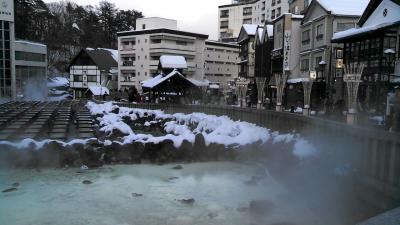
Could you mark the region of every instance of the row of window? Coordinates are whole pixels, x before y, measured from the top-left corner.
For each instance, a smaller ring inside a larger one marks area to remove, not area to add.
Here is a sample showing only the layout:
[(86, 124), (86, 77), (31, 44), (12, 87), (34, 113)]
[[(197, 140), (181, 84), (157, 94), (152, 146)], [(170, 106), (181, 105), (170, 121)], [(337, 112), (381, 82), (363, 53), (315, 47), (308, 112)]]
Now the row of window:
[(46, 60), (46, 55), (44, 54), (34, 53), (28, 52), (16, 51), (15, 54), (15, 60), (31, 61), (38, 62), (45, 62)]
[[(307, 57), (307, 59), (302, 59), (300, 62), (300, 67), (302, 72), (305, 72), (310, 70), (310, 61)], [(319, 56), (315, 58), (315, 62), (314, 67), (316, 69), (320, 68), (320, 62), (324, 60), (323, 59), (322, 56)]]

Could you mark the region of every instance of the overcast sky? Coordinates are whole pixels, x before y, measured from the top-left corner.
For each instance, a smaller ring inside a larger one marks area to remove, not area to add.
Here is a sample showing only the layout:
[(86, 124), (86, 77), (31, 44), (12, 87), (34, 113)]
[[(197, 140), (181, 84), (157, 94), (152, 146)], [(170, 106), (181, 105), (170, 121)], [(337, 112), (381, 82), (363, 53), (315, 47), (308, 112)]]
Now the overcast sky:
[[(141, 11), (147, 17), (155, 16), (178, 20), (178, 26), (180, 30), (188, 31), (206, 34), (210, 35), (210, 39), (218, 39), (218, 5), (228, 4), (232, 2), (232, 0), (108, 0), (111, 2), (115, 3), (118, 8), (126, 10), (129, 9), (133, 9)], [(99, 0), (71, 0), (81, 5), (98, 5)], [(54, 2), (54, 0), (43, 0), (46, 2)]]

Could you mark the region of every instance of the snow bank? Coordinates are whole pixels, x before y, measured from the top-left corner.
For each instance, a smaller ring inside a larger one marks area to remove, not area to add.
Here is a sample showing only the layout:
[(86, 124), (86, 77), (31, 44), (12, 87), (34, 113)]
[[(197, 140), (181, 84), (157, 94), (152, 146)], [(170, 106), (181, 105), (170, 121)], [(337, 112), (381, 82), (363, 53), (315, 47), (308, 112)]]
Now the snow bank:
[(47, 86), (50, 88), (56, 88), (65, 87), (69, 87), (69, 80), (67, 78), (61, 77), (56, 77), (54, 78), (48, 78), (48, 81)]
[[(92, 115), (103, 115), (96, 118), (100, 123), (101, 131), (111, 135), (116, 130), (124, 134), (120, 141), (114, 142), (122, 145), (136, 142), (157, 144), (166, 140), (171, 140), (178, 149), (185, 140), (193, 144), (197, 134), (202, 134), (207, 146), (214, 143), (232, 147), (244, 146), (256, 143), (264, 144), (270, 141), (273, 144), (294, 144), (293, 154), (297, 157), (301, 159), (316, 155), (318, 152), (314, 146), (306, 140), (298, 135), (292, 134), (280, 134), (276, 132), (271, 132), (269, 129), (261, 127), (251, 123), (239, 121), (233, 121), (229, 117), (225, 116), (208, 115), (203, 113), (198, 113), (184, 114), (180, 113), (172, 114), (167, 114), (159, 110), (133, 109), (114, 105), (110, 102), (102, 104), (97, 104), (93, 102), (89, 102), (87, 106)], [(136, 134), (129, 125), (124, 122), (124, 118), (128, 118), (134, 123), (140, 119), (146, 128), (155, 125), (163, 128), (166, 134), (158, 137), (148, 134)], [(143, 121), (143, 119), (148, 119), (148, 121)]]

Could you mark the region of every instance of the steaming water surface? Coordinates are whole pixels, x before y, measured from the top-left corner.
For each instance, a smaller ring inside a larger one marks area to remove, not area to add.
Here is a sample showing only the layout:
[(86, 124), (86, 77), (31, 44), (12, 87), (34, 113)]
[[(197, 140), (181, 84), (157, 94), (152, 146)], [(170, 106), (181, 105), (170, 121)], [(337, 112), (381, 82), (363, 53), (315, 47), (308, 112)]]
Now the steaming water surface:
[[(88, 225), (128, 225), (145, 224), (149, 225), (190, 224), (236, 224), (297, 225), (322, 224), (317, 215), (311, 210), (307, 208), (294, 196), (289, 193), (286, 188), (267, 175), (264, 167), (234, 163), (208, 163), (184, 164), (182, 170), (172, 170), (173, 165), (156, 166), (152, 165), (142, 165), (114, 166), (78, 173), (79, 169), (51, 170), (0, 170), (0, 191), (9, 188), (16, 182), (21, 183), (16, 192), (0, 193), (0, 224), (15, 225), (44, 225), (48, 224), (71, 225), (83, 224)], [(251, 200), (267, 200), (262, 203), (263, 207), (249, 207)], [(177, 200), (191, 198), (196, 199), (193, 205), (183, 203)], [(91, 180), (93, 184), (82, 184), (83, 180)], [(133, 196), (134, 192), (144, 196)]]

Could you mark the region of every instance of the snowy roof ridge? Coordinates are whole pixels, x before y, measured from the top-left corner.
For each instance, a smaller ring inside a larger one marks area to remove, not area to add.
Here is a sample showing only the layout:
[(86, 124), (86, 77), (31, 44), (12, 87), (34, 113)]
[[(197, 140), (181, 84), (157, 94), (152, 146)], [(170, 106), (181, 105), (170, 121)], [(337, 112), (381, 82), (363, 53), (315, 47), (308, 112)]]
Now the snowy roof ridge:
[(262, 27), (262, 25), (258, 24), (243, 24), (243, 28), (248, 35), (256, 35), (256, 34), (258, 27)]
[(45, 47), (47, 47), (47, 45), (40, 43), (32, 41), (26, 40), (15, 40), (15, 43), (27, 44), (40, 46)]
[(198, 86), (191, 81), (185, 78), (180, 72), (175, 69), (172, 72), (165, 76), (162, 74), (160, 74), (153, 78), (142, 82), (142, 87), (147, 88), (153, 88), (167, 80), (173, 77), (174, 76), (180, 76), (185, 79), (189, 82), (196, 86)]
[(348, 15), (361, 16), (366, 8), (370, 0), (319, 0), (314, 0), (316, 1), (326, 10), (331, 12), (332, 14), (339, 15)]
[(182, 56), (170, 55), (163, 55), (160, 57), (160, 61), (162, 68), (179, 69), (187, 69), (188, 66), (187, 65), (186, 59)]

